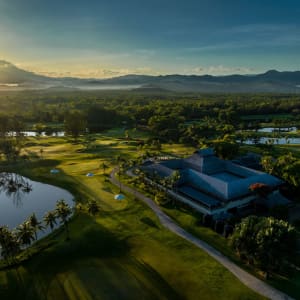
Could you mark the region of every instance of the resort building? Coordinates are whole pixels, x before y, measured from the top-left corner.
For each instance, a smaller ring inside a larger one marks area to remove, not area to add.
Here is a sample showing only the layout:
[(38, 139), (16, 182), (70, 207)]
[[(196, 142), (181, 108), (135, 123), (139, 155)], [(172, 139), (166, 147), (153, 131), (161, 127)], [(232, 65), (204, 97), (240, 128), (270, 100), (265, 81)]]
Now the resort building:
[[(197, 151), (190, 157), (183, 159), (173, 159), (162, 161), (146, 161), (142, 166), (143, 170), (152, 181), (159, 183), (164, 178), (171, 178), (176, 170), (179, 178), (174, 188), (168, 190), (169, 195), (203, 213), (212, 215), (230, 212), (234, 210), (248, 205), (257, 199), (257, 195), (248, 189), (252, 184), (259, 183), (265, 184), (270, 187), (273, 191), (269, 196), (274, 198), (274, 195), (278, 194), (278, 187), (283, 184), (283, 181), (266, 173), (248, 168), (234, 163), (228, 160), (222, 160), (215, 155), (213, 149), (210, 148)], [(288, 200), (281, 196), (280, 199), (280, 204)]]

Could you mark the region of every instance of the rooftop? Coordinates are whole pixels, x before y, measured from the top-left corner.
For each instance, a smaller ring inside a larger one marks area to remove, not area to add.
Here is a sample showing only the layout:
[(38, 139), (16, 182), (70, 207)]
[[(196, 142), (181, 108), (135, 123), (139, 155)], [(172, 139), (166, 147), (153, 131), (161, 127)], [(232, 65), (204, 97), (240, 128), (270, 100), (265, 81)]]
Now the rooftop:
[(206, 206), (215, 206), (222, 202), (226, 202), (250, 195), (249, 186), (254, 183), (260, 182), (268, 185), (272, 187), (276, 187), (282, 183), (280, 179), (263, 172), (244, 167), (226, 160), (223, 160), (215, 156), (213, 149), (209, 148), (199, 150), (189, 157), (185, 159), (176, 159), (160, 162), (153, 163), (144, 167), (147, 172), (154, 172), (161, 177), (169, 177), (176, 170), (180, 171), (181, 177), (178, 183), (179, 187), (179, 192), (188, 196), (193, 199), (200, 199)]

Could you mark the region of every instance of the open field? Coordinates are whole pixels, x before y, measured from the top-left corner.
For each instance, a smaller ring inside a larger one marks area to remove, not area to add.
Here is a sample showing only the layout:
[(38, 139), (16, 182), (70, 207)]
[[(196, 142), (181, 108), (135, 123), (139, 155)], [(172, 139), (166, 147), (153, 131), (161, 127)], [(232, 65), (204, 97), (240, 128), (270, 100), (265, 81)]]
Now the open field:
[[(111, 169), (117, 154), (127, 159), (134, 158), (139, 154), (137, 148), (133, 143), (118, 139), (118, 134), (110, 132), (104, 135), (96, 135), (91, 143), (74, 143), (66, 138), (30, 138), (27, 149), (32, 156), (31, 161), (2, 167), (9, 171), (15, 171), (36, 180), (52, 183), (65, 188), (72, 192), (78, 202), (84, 203), (90, 199), (95, 199), (101, 207), (101, 212), (95, 217), (90, 217), (83, 211), (78, 211), (70, 223), (71, 240), (66, 242), (64, 233), (61, 229), (37, 243), (28, 251), (23, 254), (25, 260), (16, 269), (1, 269), (0, 274), (0, 299), (7, 299), (169, 299), (258, 299), (262, 298), (241, 284), (233, 275), (202, 251), (166, 230), (162, 228), (152, 211), (140, 202), (127, 195), (125, 202), (112, 199), (117, 189), (106, 181), (99, 166), (102, 162), (109, 164)], [(165, 148), (166, 152), (183, 155), (187, 149), (171, 150), (177, 148), (173, 145)], [(49, 170), (54, 167), (60, 169), (61, 173), (56, 175), (50, 174)], [(42, 147), (43, 149), (43, 159), (35, 158)], [(92, 172), (96, 175), (90, 178), (85, 176), (86, 172)]]

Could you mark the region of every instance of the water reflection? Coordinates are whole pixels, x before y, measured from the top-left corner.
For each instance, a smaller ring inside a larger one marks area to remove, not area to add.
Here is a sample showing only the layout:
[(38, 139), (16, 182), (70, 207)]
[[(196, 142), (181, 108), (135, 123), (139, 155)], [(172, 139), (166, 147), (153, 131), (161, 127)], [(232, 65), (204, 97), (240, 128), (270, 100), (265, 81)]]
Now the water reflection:
[(18, 207), (22, 205), (22, 199), (24, 194), (29, 193), (32, 191), (32, 186), (28, 180), (24, 177), (14, 173), (0, 173), (0, 193), (4, 192), (6, 196), (12, 199), (15, 206)]
[[(38, 220), (42, 222), (45, 213), (55, 209), (56, 203), (59, 199), (64, 199), (67, 204), (72, 207), (74, 203), (72, 194), (65, 190), (54, 186), (34, 181), (14, 173), (0, 173), (0, 225), (6, 225), (11, 229), (16, 227), (27, 219), (32, 213), (36, 214)], [(39, 238), (51, 232), (48, 229), (43, 232), (38, 233)]]

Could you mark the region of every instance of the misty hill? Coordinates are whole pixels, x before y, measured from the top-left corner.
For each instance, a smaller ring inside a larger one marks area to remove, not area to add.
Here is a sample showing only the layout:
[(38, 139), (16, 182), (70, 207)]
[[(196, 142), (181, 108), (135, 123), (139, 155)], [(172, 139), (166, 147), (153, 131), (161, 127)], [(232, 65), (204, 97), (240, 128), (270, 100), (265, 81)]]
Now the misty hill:
[(1, 60), (0, 61), (0, 83), (3, 84), (22, 84), (28, 82), (48, 82), (50, 78), (40, 75), (36, 74), (32, 72), (26, 71), (18, 68), (14, 65), (8, 62)]
[(138, 75), (128, 75), (107, 79), (84, 79), (68, 77), (69, 78), (54, 78), (40, 75), (27, 71), (21, 69), (12, 64), (5, 61), (0, 61), (0, 88), (12, 89), (63, 89), (91, 89), (95, 90), (100, 89), (106, 89), (110, 90), (119, 89), (130, 89), (150, 92), (152, 89), (156, 91), (194, 92), (213, 93), (256, 93), (260, 92), (281, 93), (300, 93), (300, 71), (288, 72), (279, 72), (275, 70), (266, 71), (266, 73), (254, 75), (239, 75), (217, 76), (205, 75), (201, 76), (193, 75), (170, 75), (160, 76)]
[(146, 76), (132, 75), (109, 79), (105, 82), (121, 84), (124, 83), (128, 84), (138, 83), (143, 85), (141, 89), (148, 86), (167, 90), (185, 92), (205, 92), (209, 93), (220, 92), (255, 92), (293, 93), (300, 93), (300, 71), (292, 72), (280, 72), (272, 70), (265, 73), (256, 75), (239, 75), (217, 76), (205, 75), (201, 76), (193, 75), (177, 75), (155, 76)]

